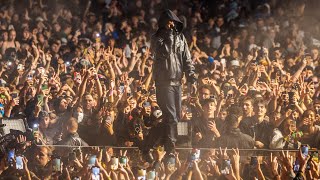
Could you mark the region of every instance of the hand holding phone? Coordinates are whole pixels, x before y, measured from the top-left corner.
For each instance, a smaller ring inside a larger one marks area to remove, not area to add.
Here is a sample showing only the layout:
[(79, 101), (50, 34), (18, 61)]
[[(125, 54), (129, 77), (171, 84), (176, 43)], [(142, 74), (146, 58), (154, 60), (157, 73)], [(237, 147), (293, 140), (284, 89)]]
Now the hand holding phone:
[(23, 156), (16, 156), (16, 169), (19, 170), (23, 170), (24, 169)]
[(96, 164), (96, 155), (91, 155), (89, 158), (88, 163), (88, 167), (91, 168)]
[(52, 167), (52, 171), (55, 172), (61, 172), (61, 159), (58, 157), (57, 157), (53, 159)]
[(231, 172), (230, 171), (231, 166), (230, 159), (226, 159), (222, 161), (221, 172), (221, 174), (226, 175), (227, 175)]
[(92, 176), (92, 180), (100, 180), (100, 168), (96, 166), (93, 166), (91, 169)]

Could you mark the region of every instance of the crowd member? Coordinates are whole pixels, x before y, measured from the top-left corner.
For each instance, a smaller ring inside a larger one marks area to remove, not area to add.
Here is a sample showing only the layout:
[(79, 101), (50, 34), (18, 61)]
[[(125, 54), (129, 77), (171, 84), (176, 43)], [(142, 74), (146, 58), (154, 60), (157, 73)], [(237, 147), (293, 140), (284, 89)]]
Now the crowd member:
[[(1, 3), (0, 14), (0, 60), (0, 118), (26, 118), (27, 123), (33, 130), (33, 145), (25, 153), (38, 151), (35, 145), (67, 145), (84, 146), (89, 145), (139, 147), (142, 153), (149, 152), (150, 157), (136, 156), (138, 162), (146, 160), (151, 164), (150, 169), (158, 167), (157, 160), (167, 161), (174, 151), (173, 145), (169, 145), (158, 130), (168, 119), (168, 110), (163, 101), (167, 97), (161, 93), (162, 86), (157, 80), (168, 76), (159, 66), (172, 70), (178, 64), (166, 64), (158, 61), (157, 57), (168, 56), (159, 49), (152, 47), (151, 39), (164, 22), (157, 20), (164, 9), (170, 9), (180, 20), (179, 32), (185, 36), (184, 41), (176, 41), (176, 46), (187, 48), (189, 65), (195, 68), (191, 73), (179, 74), (179, 78), (175, 79), (181, 89), (181, 100), (174, 105), (178, 107), (173, 117), (173, 131), (177, 131), (178, 137), (171, 138), (173, 142), (181, 136), (185, 139), (184, 143), (197, 148), (205, 147), (298, 149), (300, 145), (309, 144), (310, 148), (319, 148), (319, 124), (320, 120), (319, 101), (320, 89), (319, 80), (319, 26), (316, 19), (316, 3), (297, 0), (289, 3), (285, 1), (189, 1), (185, 0), (179, 1), (140, 0), (134, 1), (113, 0), (107, 1), (59, 1), (31, 0), (23, 2), (13, 1)], [(136, 162), (126, 167), (111, 168), (109, 157), (105, 157), (96, 161), (101, 173), (101, 179), (112, 178), (132, 179), (136, 175), (133, 169), (138, 167)], [(23, 161), (27, 168), (22, 172), (26, 178), (36, 177), (43, 179), (52, 175), (48, 162), (55, 158), (47, 150), (42, 149), (45, 157), (38, 170), (30, 165), (34, 158), (27, 157), (30, 163)], [(216, 171), (215, 166), (210, 168), (213, 172), (201, 173), (203, 166), (194, 162), (187, 165), (194, 168), (192, 178), (203, 179), (205, 175), (226, 173)], [(83, 160), (72, 163), (80, 177), (86, 179), (91, 175)], [(185, 174), (184, 170), (178, 171), (162, 167), (162, 173), (171, 178)], [(197, 93), (190, 93), (188, 82), (196, 80)], [(160, 149), (164, 144), (167, 154), (151, 154), (152, 149)], [(305, 161), (299, 159), (301, 169), (296, 176), (303, 176)], [(273, 169), (273, 177), (282, 178), (283, 173)], [(259, 178), (266, 175), (258, 165), (257, 170)], [(61, 172), (65, 176), (74, 173), (64, 168)], [(310, 175), (317, 178), (316, 169), (311, 168)], [(242, 107), (242, 112), (235, 113), (233, 107)], [(285, 164), (287, 173), (291, 173), (292, 166)], [(5, 163), (1, 171), (12, 170)], [(245, 140), (243, 144), (235, 142), (237, 138)], [(236, 167), (235, 178), (240, 179)], [(278, 159), (272, 159), (275, 165)], [(230, 140), (226, 145), (224, 139)]]

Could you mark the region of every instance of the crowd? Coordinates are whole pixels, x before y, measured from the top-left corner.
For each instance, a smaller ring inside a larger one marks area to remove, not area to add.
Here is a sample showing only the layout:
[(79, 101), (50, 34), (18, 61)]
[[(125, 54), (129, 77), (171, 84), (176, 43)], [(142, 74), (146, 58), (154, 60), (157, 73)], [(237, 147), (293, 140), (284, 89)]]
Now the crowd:
[[(286, 1), (264, 0), (249, 1), (233, 0), (179, 0), (175, 1), (147, 0), (98, 0), (94, 1), (74, 0), (65, 1), (33, 0), (23, 1), (11, 0), (0, 3), (0, 118), (13, 119), (25, 118), (32, 132), (32, 137), (20, 136), (5, 149), (0, 166), (1, 178), (44, 179), (221, 179), (233, 179), (313, 179), (320, 178), (317, 153), (311, 151), (320, 147), (320, 90), (319, 81), (320, 73), (319, 37), (319, 23), (309, 24), (319, 17), (309, 18), (316, 3), (300, 0)], [(162, 124), (163, 117), (156, 98), (157, 91), (154, 81), (154, 52), (158, 50), (150, 48), (150, 39), (159, 26), (159, 14), (166, 8), (171, 9), (184, 24), (183, 32), (188, 42), (197, 78), (197, 94), (191, 93), (186, 78), (183, 77), (182, 110), (178, 124), (178, 140), (176, 146), (195, 148), (180, 164), (178, 153), (172, 154), (166, 153), (161, 139), (150, 144), (148, 135)], [(241, 158), (237, 149), (285, 149), (300, 150), (295, 154), (284, 152), (265, 158), (252, 156), (250, 160)], [(143, 155), (137, 151), (117, 151), (110, 148), (75, 148), (80, 146), (137, 147), (142, 151), (147, 147), (154, 150), (147, 155)], [(199, 152), (200, 148), (223, 148), (219, 152), (213, 151)], [(51, 145), (61, 145), (67, 147), (54, 149)], [(234, 149), (228, 153), (224, 148)]]

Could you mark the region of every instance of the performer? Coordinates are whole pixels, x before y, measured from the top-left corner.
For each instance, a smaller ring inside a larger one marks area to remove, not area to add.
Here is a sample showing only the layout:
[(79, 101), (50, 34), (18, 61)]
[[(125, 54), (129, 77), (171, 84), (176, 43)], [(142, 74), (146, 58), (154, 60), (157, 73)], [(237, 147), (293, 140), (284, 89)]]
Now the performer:
[[(190, 84), (191, 93), (196, 93), (196, 81), (197, 81), (194, 70), (194, 67), (192, 63), (191, 56), (186, 39), (182, 33), (183, 28), (183, 24), (175, 14), (170, 10), (166, 10), (160, 15), (159, 22), (159, 28), (156, 33), (152, 36), (151, 43), (151, 51), (154, 56), (154, 67), (153, 76), (155, 81), (157, 102), (162, 112), (162, 116), (163, 120), (152, 134), (161, 138), (167, 154), (173, 153), (175, 150), (175, 144), (177, 137), (177, 123), (180, 119), (181, 107), (182, 81), (183, 73), (185, 73), (187, 80)], [(152, 142), (156, 142), (154, 138)]]

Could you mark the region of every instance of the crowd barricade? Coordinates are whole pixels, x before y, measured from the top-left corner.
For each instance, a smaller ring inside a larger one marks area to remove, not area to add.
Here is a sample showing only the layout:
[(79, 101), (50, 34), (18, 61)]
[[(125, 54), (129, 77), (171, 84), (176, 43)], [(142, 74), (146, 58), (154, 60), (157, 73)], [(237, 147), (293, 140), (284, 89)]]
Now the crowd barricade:
[[(67, 154), (74, 151), (78, 149), (82, 152), (89, 153), (93, 151), (95, 149), (112, 150), (114, 156), (118, 156), (121, 149), (122, 152), (127, 151), (127, 155), (130, 156), (136, 156), (141, 154), (138, 147), (129, 147), (107, 146), (76, 146), (54, 145), (38, 145), (39, 147), (44, 146), (46, 146), (52, 148), (58, 155), (63, 156), (67, 156)], [(238, 149), (242, 161), (250, 160), (250, 157), (255, 156), (266, 158), (270, 156), (272, 154), (275, 156), (280, 156), (282, 151), (286, 152), (287, 150), (291, 154), (295, 156), (298, 151), (299, 153), (299, 149)], [(235, 149), (215, 148), (198, 148), (200, 151), (203, 158), (207, 157), (206, 154), (215, 154), (213, 153), (219, 154), (222, 150), (222, 152), (226, 151), (230, 158), (234, 152)], [(182, 160), (183, 159), (187, 158), (189, 154), (192, 150), (194, 148), (182, 147), (176, 147), (176, 150), (179, 154), (179, 158), (180, 156)], [(318, 154), (318, 149), (310, 149), (309, 152), (317, 152)]]

